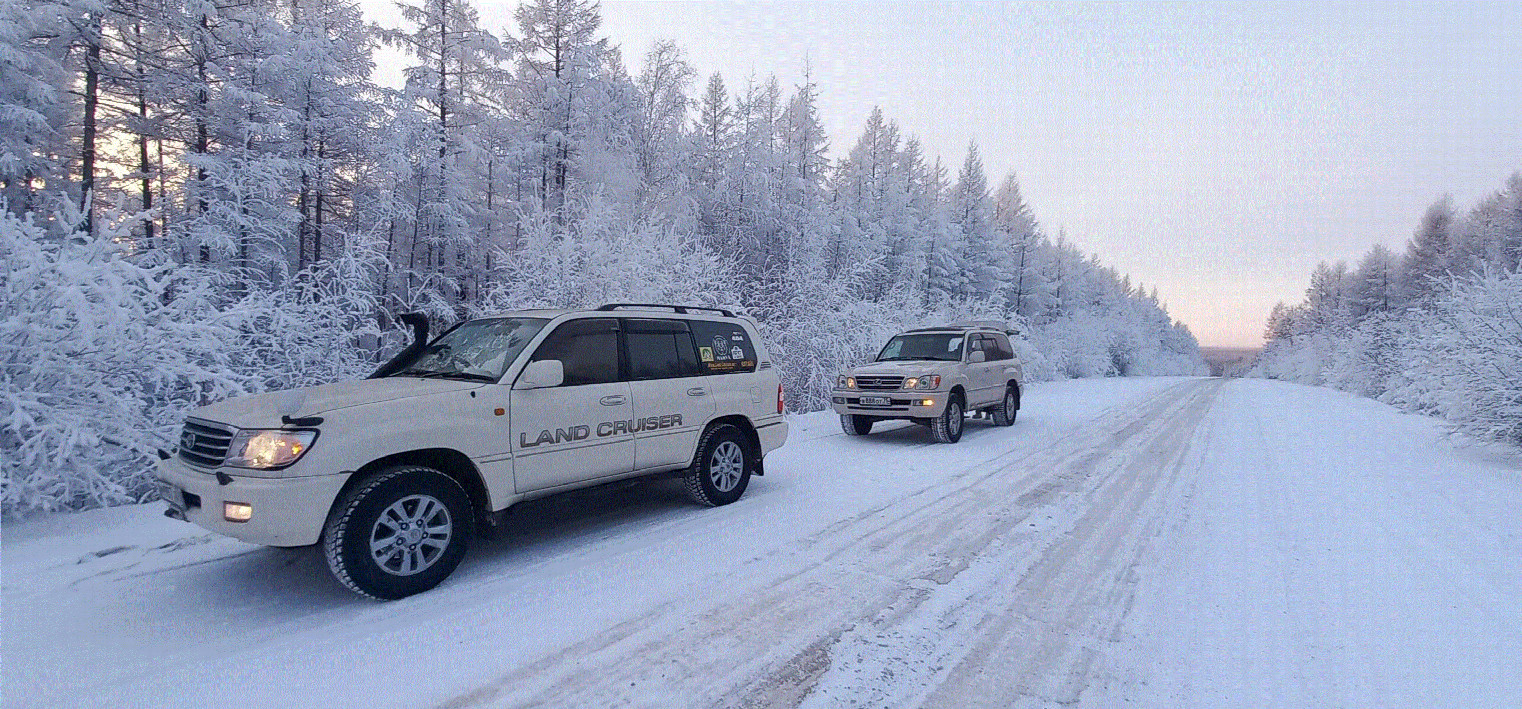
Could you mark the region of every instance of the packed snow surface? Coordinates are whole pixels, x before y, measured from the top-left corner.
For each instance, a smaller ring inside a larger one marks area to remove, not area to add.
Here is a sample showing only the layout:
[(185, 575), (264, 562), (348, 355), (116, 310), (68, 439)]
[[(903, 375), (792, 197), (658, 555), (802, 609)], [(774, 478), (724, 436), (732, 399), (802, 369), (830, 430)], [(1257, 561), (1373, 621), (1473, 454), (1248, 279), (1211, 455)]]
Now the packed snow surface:
[(863, 706), (1522, 706), (1522, 475), (1508, 454), (1458, 446), (1432, 421), (1334, 391), (1274, 382), (1208, 379), (1109, 379), (1035, 385), (1013, 429), (972, 422), (958, 445), (935, 445), (920, 426), (886, 423), (870, 438), (845, 438), (830, 413), (795, 417), (791, 439), (737, 504), (708, 510), (691, 506), (672, 482), (627, 483), (524, 504), (496, 540), (478, 542), (454, 576), (432, 592), (394, 603), (368, 602), (338, 587), (315, 551), (255, 548), (161, 517), (158, 504), (9, 523), (3, 530), (3, 702), (8, 706)]

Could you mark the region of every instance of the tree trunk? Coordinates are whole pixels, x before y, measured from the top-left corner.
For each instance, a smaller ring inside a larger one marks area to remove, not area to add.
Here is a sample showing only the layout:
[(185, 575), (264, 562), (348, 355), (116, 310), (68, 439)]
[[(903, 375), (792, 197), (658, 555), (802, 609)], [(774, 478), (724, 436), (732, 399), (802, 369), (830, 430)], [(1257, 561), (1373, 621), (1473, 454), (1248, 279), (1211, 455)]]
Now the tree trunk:
[(99, 15), (92, 13), (87, 18), (86, 38), (85, 80), (83, 102), (84, 115), (82, 130), (80, 207), (83, 221), (82, 226), (85, 233), (93, 236), (95, 232), (93, 220), (93, 193), (95, 189), (95, 174), (101, 45), (101, 20)]

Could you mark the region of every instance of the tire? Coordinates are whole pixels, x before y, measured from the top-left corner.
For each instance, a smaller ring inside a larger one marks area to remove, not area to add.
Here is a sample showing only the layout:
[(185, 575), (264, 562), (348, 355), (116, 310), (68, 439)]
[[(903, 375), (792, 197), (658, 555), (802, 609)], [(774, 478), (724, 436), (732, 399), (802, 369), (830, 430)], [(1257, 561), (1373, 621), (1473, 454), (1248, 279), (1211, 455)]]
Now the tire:
[(322, 546), (331, 572), (340, 583), (358, 594), (377, 600), (395, 600), (426, 591), (438, 585), (453, 572), (463, 557), (476, 522), (468, 495), (455, 479), (426, 466), (403, 465), (382, 470), (347, 492), (335, 507), (324, 528)]
[(932, 420), (931, 431), (935, 441), (942, 443), (955, 443), (960, 440), (965, 422), (963, 405), (960, 397), (952, 397), (948, 402), (946, 409), (941, 416)]
[(870, 434), (874, 424), (874, 420), (866, 416), (850, 414), (842, 414), (840, 417), (842, 428), (847, 435), (852, 436), (858, 436)]
[(686, 488), (689, 495), (699, 505), (711, 507), (732, 503), (742, 496), (754, 471), (756, 461), (748, 450), (749, 442), (736, 426), (725, 424), (710, 429), (699, 442), (695, 462), (685, 475)]
[(1011, 426), (1015, 423), (1018, 413), (1018, 397), (1013, 386), (1007, 388), (1001, 405), (992, 409), (993, 422), (999, 426)]

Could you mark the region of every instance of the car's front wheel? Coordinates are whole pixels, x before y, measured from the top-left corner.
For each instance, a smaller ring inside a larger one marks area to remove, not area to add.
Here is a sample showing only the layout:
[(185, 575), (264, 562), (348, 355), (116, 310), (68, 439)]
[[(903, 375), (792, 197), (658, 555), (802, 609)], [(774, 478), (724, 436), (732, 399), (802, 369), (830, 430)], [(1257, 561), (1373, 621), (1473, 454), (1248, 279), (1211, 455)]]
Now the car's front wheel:
[(941, 416), (932, 420), (931, 431), (935, 441), (942, 443), (955, 443), (959, 441), (962, 434), (964, 422), (964, 411), (962, 403), (959, 397), (953, 396), (948, 402), (945, 410)]
[(867, 416), (851, 414), (842, 414), (840, 417), (842, 428), (847, 435), (854, 436), (866, 435), (870, 434), (874, 424), (874, 420)]
[(454, 571), (465, 554), (474, 519), (467, 494), (455, 479), (425, 466), (403, 465), (382, 470), (351, 489), (336, 506), (325, 527), (322, 546), (332, 574), (348, 588), (362, 595), (381, 600), (399, 599), (434, 588)]

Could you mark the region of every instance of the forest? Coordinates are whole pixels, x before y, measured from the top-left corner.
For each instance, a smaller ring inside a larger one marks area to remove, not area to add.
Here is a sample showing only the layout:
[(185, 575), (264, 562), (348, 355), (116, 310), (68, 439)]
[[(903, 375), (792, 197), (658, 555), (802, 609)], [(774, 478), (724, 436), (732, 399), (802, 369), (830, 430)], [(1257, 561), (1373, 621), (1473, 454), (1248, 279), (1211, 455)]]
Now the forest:
[[(757, 320), (780, 366), (793, 409), (818, 410), (838, 369), (869, 357), (898, 328), (955, 320), (998, 317), (1016, 325), (1028, 379), (1202, 373), (1194, 335), (1149, 291), (1039, 222), (1013, 174), (991, 182), (974, 142), (958, 162), (944, 162), (878, 109), (852, 145), (835, 150), (822, 127), (814, 82), (784, 87), (774, 78), (701, 76), (673, 42), (655, 42), (632, 61), (600, 29), (600, 7), (586, 0), (531, 0), (518, 7), (512, 28), (486, 28), (467, 0), (404, 1), (402, 28), (374, 27), (352, 1), (303, 0), (37, 0), (0, 4), (0, 353), (0, 450), (5, 514), (114, 505), (150, 499), (154, 450), (169, 446), (185, 411), (220, 398), (364, 376), (406, 340), (393, 315), (421, 310), (439, 326), (484, 313), (527, 307), (576, 307), (616, 300), (736, 306)], [(381, 48), (406, 58), (403, 86), (381, 86), (372, 78)]]
[(1516, 173), (1501, 187), (1462, 213), (1448, 196), (1429, 206), (1403, 252), (1397, 253), (1382, 244), (1373, 246), (1355, 265), (1322, 262), (1314, 271), (1303, 303), (1275, 306), (1265, 329), (1266, 347), (1253, 371), (1262, 376), (1336, 388), (1448, 420), (1454, 430), (1479, 440), (1522, 443), (1522, 254), (1522, 173)]

